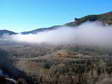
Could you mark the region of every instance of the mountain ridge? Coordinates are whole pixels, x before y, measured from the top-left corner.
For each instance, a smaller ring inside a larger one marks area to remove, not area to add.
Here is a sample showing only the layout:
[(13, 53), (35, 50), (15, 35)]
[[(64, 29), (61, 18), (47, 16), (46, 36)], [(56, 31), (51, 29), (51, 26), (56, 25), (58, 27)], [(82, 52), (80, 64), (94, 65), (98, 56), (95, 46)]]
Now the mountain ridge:
[[(66, 23), (62, 25), (57, 25), (49, 27), (36, 29), (34, 30), (29, 31), (21, 32), (21, 34), (35, 34), (41, 32), (54, 30), (60, 27), (67, 26), (72, 27), (81, 25), (83, 23), (88, 21), (93, 22), (97, 21), (102, 22), (104, 25), (109, 24), (107, 25), (112, 25), (112, 11), (110, 12), (109, 12), (101, 14), (97, 14), (89, 15), (79, 18), (75, 18), (74, 21)], [(12, 31), (6, 30), (0, 30), (0, 36), (6, 34), (12, 35), (15, 34), (19, 34), (17, 33)]]
[(99, 14), (89, 15), (79, 18), (75, 18), (74, 21), (64, 24), (67, 26), (77, 26), (83, 23), (88, 21), (92, 22), (97, 21), (102, 22), (105, 26), (105, 24), (112, 25), (112, 12), (106, 12), (108, 13)]
[(60, 25), (56, 25), (51, 27), (45, 28), (41, 28), (29, 31), (23, 32), (20, 33), (23, 34), (30, 34), (30, 33), (34, 34), (40, 32), (49, 31), (50, 30), (54, 30), (62, 26)]
[(55, 27), (59, 28), (58, 27), (68, 26), (72, 27), (81, 25), (83, 23), (88, 21), (92, 22), (97, 21), (102, 22), (105, 26), (105, 24), (112, 25), (112, 12), (109, 12), (105, 13), (96, 15), (98, 14), (90, 15), (89, 15), (79, 18), (75, 18), (74, 21), (67, 23), (66, 23), (63, 25), (54, 26), (46, 28), (42, 28), (31, 31), (23, 32), (24, 35), (24, 33), (29, 34), (34, 34), (34, 31), (36, 33), (46, 31), (52, 30), (57, 28)]
[(6, 30), (0, 30), (0, 36), (7, 34), (9, 35), (18, 34), (18, 33), (12, 31)]

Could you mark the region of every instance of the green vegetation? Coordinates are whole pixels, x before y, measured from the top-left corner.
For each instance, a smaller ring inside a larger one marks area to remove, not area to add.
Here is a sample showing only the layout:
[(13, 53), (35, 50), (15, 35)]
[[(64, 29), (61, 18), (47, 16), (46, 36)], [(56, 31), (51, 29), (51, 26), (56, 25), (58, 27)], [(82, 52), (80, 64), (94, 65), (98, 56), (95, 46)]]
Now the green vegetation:
[(112, 23), (112, 13), (111, 12), (107, 13), (99, 15), (90, 15), (80, 18), (77, 19), (77, 17), (74, 22), (71, 22), (64, 25), (71, 26), (77, 26), (85, 22), (90, 21), (90, 22), (99, 21), (103, 23), (104, 25), (107, 24), (111, 25)]
[[(13, 73), (10, 75), (14, 77), (17, 82), (17, 84), (112, 84), (112, 80), (111, 82), (112, 76), (112, 49), (107, 49), (99, 48), (85, 47), (70, 45), (63, 45), (57, 46), (42, 44), (31, 45), (27, 44), (8, 42), (8, 43), (4, 41), (1, 40), (0, 47), (0, 70), (1, 68), (4, 72)], [(74, 22), (71, 22), (64, 25), (71, 26), (77, 26), (87, 21), (99, 21), (103, 23), (105, 26), (106, 24), (111, 25), (112, 23), (112, 14), (111, 12), (109, 13), (98, 15), (89, 15), (78, 19), (76, 18)], [(41, 29), (39, 30), (30, 31), (34, 33), (38, 31), (44, 31)], [(51, 29), (59, 27), (60, 26), (54, 26), (49, 29)], [(31, 32), (27, 32), (25, 33), (29, 33)]]
[[(9, 53), (8, 56), (13, 61), (12, 63), (15, 67), (24, 72), (29, 76), (31, 77), (31, 80), (33, 80), (34, 84), (99, 84), (103, 82), (108, 82), (107, 80), (111, 79), (112, 73), (112, 59), (111, 54), (112, 56), (111, 49), (101, 49), (76, 47), (71, 46), (73, 47), (58, 46), (54, 46), (44, 45), (44, 47), (39, 45), (33, 46), (35, 45), (22, 45), (5, 46), (0, 47), (5, 51)], [(110, 82), (112, 83), (111, 80)], [(30, 84), (29, 82), (28, 84)]]

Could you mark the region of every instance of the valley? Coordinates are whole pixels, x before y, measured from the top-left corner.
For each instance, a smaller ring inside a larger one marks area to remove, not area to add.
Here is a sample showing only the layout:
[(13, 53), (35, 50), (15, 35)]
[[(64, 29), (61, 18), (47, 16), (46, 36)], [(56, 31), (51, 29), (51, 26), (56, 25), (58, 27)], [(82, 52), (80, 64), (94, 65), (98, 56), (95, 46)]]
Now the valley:
[[(11, 31), (5, 30), (0, 30), (0, 69), (2, 74), (3, 74), (0, 79), (4, 79), (5, 81), (9, 81), (6, 79), (10, 79), (14, 80), (12, 84), (110, 84), (112, 83), (111, 78), (112, 80), (112, 49), (111, 38), (110, 33), (111, 35), (112, 13), (110, 12), (106, 13), (97, 15), (90, 15), (80, 18), (76, 18), (75, 21), (66, 23), (66, 24), (54, 26), (46, 28), (42, 28), (30, 31), (28, 31), (20, 33), (16, 33)], [(38, 44), (38, 38), (40, 38), (40, 42)], [(92, 23), (95, 22), (95, 24), (90, 25), (88, 25)], [(92, 30), (88, 29), (92, 27)], [(38, 33), (39, 35), (41, 37), (38, 37)], [(102, 32), (104, 33), (99, 33)]]

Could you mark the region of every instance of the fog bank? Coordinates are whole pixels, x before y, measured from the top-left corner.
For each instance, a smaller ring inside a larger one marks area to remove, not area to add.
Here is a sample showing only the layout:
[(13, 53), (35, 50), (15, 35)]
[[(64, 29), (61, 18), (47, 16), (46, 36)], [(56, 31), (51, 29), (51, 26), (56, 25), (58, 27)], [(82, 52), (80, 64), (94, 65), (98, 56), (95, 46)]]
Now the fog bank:
[(95, 46), (108, 47), (112, 47), (112, 26), (105, 26), (98, 22), (87, 22), (79, 26), (75, 27), (62, 27), (58, 28), (55, 30), (48, 31), (42, 32), (36, 34), (32, 34), (24, 35), (20, 34), (8, 36), (7, 34), (7, 36), (5, 35), (4, 37), (10, 40), (11, 40), (18, 42), (28, 43), (35, 44), (33, 43), (38, 44), (43, 43), (55, 45), (68, 45), (66, 44), (73, 45), (78, 45), (82, 46), (80, 45), (87, 46)]

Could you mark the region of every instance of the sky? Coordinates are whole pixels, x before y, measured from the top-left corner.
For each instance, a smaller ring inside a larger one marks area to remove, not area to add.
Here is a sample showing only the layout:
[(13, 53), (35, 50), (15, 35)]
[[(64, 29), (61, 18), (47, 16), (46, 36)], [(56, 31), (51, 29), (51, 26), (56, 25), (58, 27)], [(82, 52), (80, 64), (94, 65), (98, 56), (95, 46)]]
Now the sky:
[(39, 28), (49, 27), (55, 25), (59, 25), (64, 24), (68, 22), (73, 21), (75, 17), (82, 17), (86, 15), (94, 14), (98, 14), (107, 12), (112, 11), (112, 0), (0, 0), (0, 30), (4, 29), (11, 30), (17, 32), (27, 31), (32, 30)]

